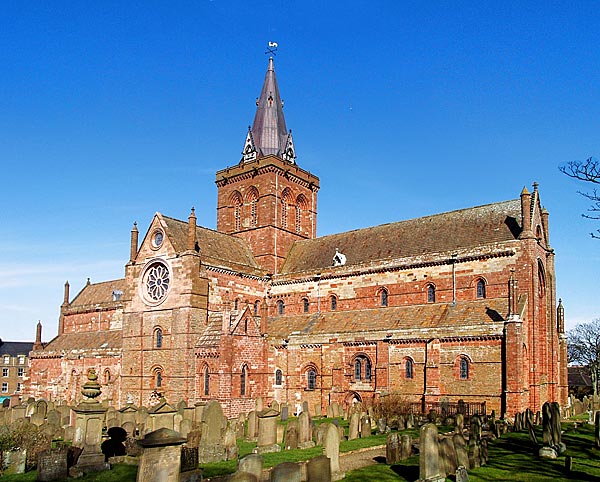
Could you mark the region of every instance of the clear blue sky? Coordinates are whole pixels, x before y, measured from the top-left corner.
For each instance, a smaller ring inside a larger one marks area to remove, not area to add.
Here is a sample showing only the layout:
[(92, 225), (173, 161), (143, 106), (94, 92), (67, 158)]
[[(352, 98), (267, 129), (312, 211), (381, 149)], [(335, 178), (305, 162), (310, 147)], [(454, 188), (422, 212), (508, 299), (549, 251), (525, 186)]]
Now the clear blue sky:
[(194, 205), (200, 225), (215, 227), (216, 209), (215, 170), (237, 163), (268, 63), (264, 53), (268, 40), (280, 43), (275, 65), (289, 127), (293, 130), (299, 165), (320, 177), (318, 231), (320, 235), (516, 198), (523, 187), (539, 181), (542, 204), (550, 211), (551, 242), (557, 253), (557, 291), (566, 308), (567, 326), (600, 317), (598, 294), (600, 243), (588, 236), (599, 224), (580, 217), (589, 204), (575, 192), (588, 187), (558, 173), (560, 163), (600, 155), (600, 10), (597, 2), (466, 2), (280, 1), (266, 2), (202, 0), (191, 2), (7, 2), (1, 7), (0, 50), (0, 130), (1, 200), (0, 337), (5, 340), (33, 340), (38, 319), (44, 324), (44, 341), (55, 337), (64, 281), (68, 279), (74, 296), (90, 276), (93, 282), (123, 277), (132, 223), (136, 220), (143, 235), (155, 211), (185, 220)]

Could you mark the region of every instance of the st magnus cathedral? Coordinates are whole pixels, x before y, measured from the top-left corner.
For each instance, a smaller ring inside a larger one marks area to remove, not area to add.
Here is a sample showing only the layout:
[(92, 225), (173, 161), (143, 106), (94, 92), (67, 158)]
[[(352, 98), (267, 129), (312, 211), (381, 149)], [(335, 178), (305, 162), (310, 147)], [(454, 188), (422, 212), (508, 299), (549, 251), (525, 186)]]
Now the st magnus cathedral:
[(73, 297), (66, 283), (57, 336), (42, 344), (40, 324), (30, 358), (31, 368), (24, 394), (38, 398), (78, 400), (89, 367), (97, 371), (105, 398), (118, 407), (129, 401), (146, 406), (159, 395), (171, 402), (218, 399), (228, 417), (252, 410), (258, 397), (291, 405), (304, 401), (323, 410), (330, 403), (368, 402), (394, 393), (425, 408), (444, 401), (486, 402), (487, 408), (505, 416), (530, 408), (537, 411), (545, 401), (567, 401), (567, 355), (563, 308), (556, 298), (554, 252), (549, 243), (549, 212), (542, 207), (536, 183), (531, 192), (525, 188), (511, 200), (326, 236), (316, 237), (319, 178), (298, 166), (291, 131), (287, 130), (273, 62), (270, 58), (252, 127), (248, 130), (240, 162), (217, 172), (217, 230), (197, 226), (194, 210), (185, 221), (157, 213), (142, 236), (134, 224), (124, 278), (86, 285)]

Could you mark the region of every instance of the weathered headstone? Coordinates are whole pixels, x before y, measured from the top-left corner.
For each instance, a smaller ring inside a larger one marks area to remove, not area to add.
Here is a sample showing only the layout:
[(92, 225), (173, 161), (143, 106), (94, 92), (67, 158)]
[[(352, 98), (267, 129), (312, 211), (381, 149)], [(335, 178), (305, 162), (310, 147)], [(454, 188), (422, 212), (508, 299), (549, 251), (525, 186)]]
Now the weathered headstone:
[(412, 454), (412, 440), (411, 436), (407, 434), (403, 434), (400, 439), (401, 448), (400, 451), (400, 456), (401, 460), (405, 460), (409, 458)]
[(315, 445), (312, 439), (311, 420), (308, 411), (303, 411), (298, 418), (299, 426), (299, 439), (298, 448), (309, 448)]
[(360, 425), (360, 415), (357, 413), (353, 413), (350, 415), (349, 426), (349, 431), (348, 440), (352, 440), (357, 438), (359, 437)]
[(466, 467), (464, 466), (460, 466), (456, 469), (455, 476), (455, 482), (468, 482), (469, 479)]
[(420, 430), (420, 438), (419, 473), (421, 481), (436, 482), (443, 482), (446, 475), (440, 472), (439, 450), (438, 437), (438, 430), (436, 424), (429, 423), (422, 426)]
[(187, 441), (180, 434), (172, 430), (165, 428), (161, 428), (146, 435), (143, 439), (138, 442), (143, 448), (142, 454), (138, 468), (137, 475), (137, 482), (178, 482), (181, 466), (181, 450), (180, 446)]
[(324, 434), (323, 453), (330, 459), (331, 473), (332, 480), (339, 480), (344, 478), (345, 474), (341, 471), (339, 463), (339, 448), (340, 444), (339, 433), (336, 427), (330, 423), (326, 423), (325, 435)]
[(440, 441), (439, 445), (440, 447), (440, 457), (442, 458), (444, 470), (446, 474), (450, 474), (455, 473), (458, 466), (457, 458), (457, 454), (454, 445), (453, 441), (447, 437), (443, 437)]
[(386, 463), (389, 465), (397, 464), (401, 459), (401, 452), (400, 435), (396, 432), (392, 432), (387, 435), (386, 444)]
[(259, 428), (257, 448), (258, 453), (280, 452), (281, 448), (277, 441), (277, 421), (280, 413), (272, 409), (268, 409), (257, 413), (259, 424)]
[(256, 411), (251, 411), (248, 415), (248, 433), (247, 437), (249, 441), (255, 441), (258, 436), (258, 419)]
[(227, 424), (227, 420), (223, 415), (222, 409), (218, 401), (213, 400), (208, 402), (203, 412), (203, 416), (200, 442), (198, 447), (200, 463), (206, 463), (226, 460), (226, 450), (223, 444), (223, 435)]
[(285, 462), (280, 464), (279, 464), (272, 469), (270, 476), (270, 482), (301, 482), (302, 478), (302, 472), (300, 467), (298, 464), (291, 462)]
[(226, 460), (233, 460), (238, 458), (239, 449), (237, 445), (236, 434), (232, 427), (226, 429), (223, 441), (224, 449), (225, 447)]
[(281, 407), (281, 420), (284, 421), (288, 420), (289, 414), (289, 407), (286, 405), (285, 405)]
[(1, 475), (21, 474), (25, 473), (26, 467), (27, 451), (26, 449), (16, 448), (18, 449), (8, 450), (4, 452), (4, 466), (5, 468)]
[(255, 476), (259, 481), (262, 473), (263, 465), (263, 456), (256, 454), (250, 454), (239, 460), (238, 465), (238, 472), (244, 472), (249, 473)]
[(307, 482), (332, 482), (331, 466), (328, 456), (322, 455), (317, 457), (313, 458), (308, 462), (306, 467), (307, 475)]
[(455, 417), (455, 433), (462, 433), (464, 429), (464, 415), (461, 413), (457, 413)]
[(457, 462), (459, 466), (463, 466), (468, 469), (470, 468), (469, 461), (468, 452), (466, 442), (463, 434), (455, 434), (453, 437), (453, 442), (455, 450), (457, 457)]
[(68, 449), (67, 447), (58, 447), (60, 448), (49, 449), (40, 453), (38, 457), (37, 481), (46, 482), (66, 479), (68, 475), (67, 455)]

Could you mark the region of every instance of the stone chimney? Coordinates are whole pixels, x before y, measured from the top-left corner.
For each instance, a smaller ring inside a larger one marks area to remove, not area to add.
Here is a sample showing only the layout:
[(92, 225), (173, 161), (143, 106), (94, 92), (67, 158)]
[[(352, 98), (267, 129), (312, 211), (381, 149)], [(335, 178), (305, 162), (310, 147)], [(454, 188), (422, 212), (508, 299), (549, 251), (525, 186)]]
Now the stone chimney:
[(133, 262), (136, 257), (138, 249), (138, 241), (139, 233), (137, 227), (137, 222), (134, 222), (133, 227), (131, 231), (130, 255), (130, 262)]

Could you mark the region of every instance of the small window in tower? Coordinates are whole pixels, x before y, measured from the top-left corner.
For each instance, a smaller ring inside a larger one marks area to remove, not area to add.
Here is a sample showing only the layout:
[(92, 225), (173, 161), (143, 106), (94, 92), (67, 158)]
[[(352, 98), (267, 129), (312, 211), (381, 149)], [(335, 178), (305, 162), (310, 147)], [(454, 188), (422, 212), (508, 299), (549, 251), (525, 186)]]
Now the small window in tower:
[(430, 303), (434, 303), (435, 301), (435, 295), (436, 295), (435, 291), (435, 287), (433, 284), (429, 284), (427, 287), (427, 302)]
[(308, 313), (309, 311), (309, 302), (308, 298), (303, 298), (303, 311), (304, 313)]
[(234, 310), (238, 310), (239, 304), (239, 303), (238, 299), (235, 299), (234, 302)]
[(210, 394), (210, 378), (209, 369), (207, 365), (204, 370), (204, 395), (207, 396)]
[(157, 328), (155, 332), (155, 347), (157, 348), (161, 348), (163, 345), (163, 334), (162, 329), (158, 328)]
[(278, 369), (277, 369), (275, 373), (275, 385), (280, 386), (282, 385), (282, 370)]
[(282, 315), (284, 314), (285, 306), (284, 301), (282, 300), (278, 300), (277, 303), (277, 311), (278, 315)]
[(155, 387), (158, 388), (162, 387), (163, 379), (163, 375), (162, 370), (159, 369), (155, 371)]
[(486, 286), (484, 280), (480, 279), (477, 282), (476, 288), (476, 292), (477, 298), (482, 299), (486, 298)]
[(331, 311), (335, 311), (337, 308), (337, 297), (333, 295), (330, 297), (330, 301)]
[(261, 301), (257, 300), (254, 303), (254, 315), (257, 316), (259, 314), (260, 302)]

